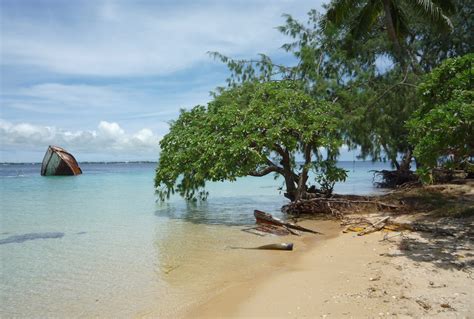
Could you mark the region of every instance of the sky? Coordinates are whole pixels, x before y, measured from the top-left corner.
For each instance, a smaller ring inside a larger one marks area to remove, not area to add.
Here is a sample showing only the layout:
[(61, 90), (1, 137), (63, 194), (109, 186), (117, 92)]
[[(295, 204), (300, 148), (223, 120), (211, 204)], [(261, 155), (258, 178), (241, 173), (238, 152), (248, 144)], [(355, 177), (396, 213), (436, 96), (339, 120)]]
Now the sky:
[[(187, 109), (210, 100), (209, 92), (224, 84), (229, 73), (223, 64), (209, 57), (207, 51), (218, 51), (235, 58), (253, 58), (259, 53), (265, 53), (279, 62), (292, 63), (291, 58), (279, 47), (288, 40), (274, 28), (284, 23), (282, 13), (287, 13), (304, 22), (310, 9), (322, 10), (323, 1), (313, 0), (180, 1), (124, 0), (69, 1), (65, 0), (1, 0), (0, 72), (0, 162), (40, 162), (49, 144), (62, 146), (74, 154), (79, 161), (157, 160), (159, 155), (159, 139), (167, 133), (170, 121), (177, 118), (181, 108)], [(343, 152), (343, 158), (352, 160), (353, 156)]]

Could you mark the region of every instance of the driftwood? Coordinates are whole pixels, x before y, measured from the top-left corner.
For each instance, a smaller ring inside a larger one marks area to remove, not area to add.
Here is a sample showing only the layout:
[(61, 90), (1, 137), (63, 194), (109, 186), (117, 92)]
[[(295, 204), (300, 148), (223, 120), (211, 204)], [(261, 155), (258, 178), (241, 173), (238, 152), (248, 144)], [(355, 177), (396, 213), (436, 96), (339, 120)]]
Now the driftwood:
[(301, 235), (298, 231), (294, 230), (293, 230), (290, 228), (286, 226), (281, 226), (285, 229), (290, 233), (293, 235), (299, 236)]
[(366, 228), (362, 231), (358, 233), (358, 236), (362, 236), (372, 232), (374, 232), (382, 229), (388, 221), (390, 217), (389, 216), (382, 218), (382, 219)]
[(290, 231), (289, 229), (292, 229), (315, 234), (320, 234), (322, 233), (300, 226), (289, 222), (285, 222), (265, 212), (259, 210), (255, 210), (254, 215), (258, 224), (267, 224), (279, 226)]
[(289, 229), (285, 229), (284, 227), (271, 225), (269, 224), (262, 224), (255, 227), (253, 227), (242, 229), (242, 231), (252, 234), (260, 236), (265, 236), (269, 234), (280, 236), (286, 236), (292, 234)]

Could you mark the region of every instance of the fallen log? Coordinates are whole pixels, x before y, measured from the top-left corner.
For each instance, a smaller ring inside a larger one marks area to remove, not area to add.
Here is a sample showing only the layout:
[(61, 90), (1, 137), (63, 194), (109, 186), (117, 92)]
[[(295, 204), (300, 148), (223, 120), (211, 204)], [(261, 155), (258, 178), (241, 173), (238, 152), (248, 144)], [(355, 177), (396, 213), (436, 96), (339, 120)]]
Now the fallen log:
[(272, 216), (272, 215), (265, 212), (259, 210), (255, 210), (254, 213), (255, 219), (256, 217), (256, 222), (260, 224), (267, 224), (280, 226), (286, 228), (298, 230), (300, 231), (307, 232), (315, 234), (320, 234), (322, 233), (300, 226), (289, 222), (285, 222), (279, 219)]

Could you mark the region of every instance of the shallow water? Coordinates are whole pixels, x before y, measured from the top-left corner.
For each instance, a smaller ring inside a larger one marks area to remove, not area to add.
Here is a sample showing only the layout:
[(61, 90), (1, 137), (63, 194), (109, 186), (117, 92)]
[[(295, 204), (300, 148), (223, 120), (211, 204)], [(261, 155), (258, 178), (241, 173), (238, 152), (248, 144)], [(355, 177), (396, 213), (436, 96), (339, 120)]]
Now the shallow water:
[[(217, 283), (231, 268), (237, 278), (250, 278), (255, 269), (269, 262), (266, 254), (248, 252), (243, 256), (239, 251), (225, 249), (229, 246), (254, 245), (268, 240), (249, 235), (240, 229), (254, 222), (253, 209), (262, 209), (278, 216), (280, 208), (286, 201), (277, 189), (283, 181), (275, 181), (272, 176), (261, 178), (243, 178), (234, 183), (212, 183), (208, 188), (210, 195), (207, 202), (187, 203), (179, 198), (173, 198), (165, 204), (157, 203), (153, 188), (154, 163), (117, 163), (113, 164), (81, 164), (84, 174), (76, 177), (40, 177), (40, 164), (0, 165), (0, 206), (1, 212), (0, 235), (0, 275), (1, 317), (80, 317), (103, 316), (126, 317), (156, 313), (166, 316), (171, 316), (197, 300), (203, 291), (218, 287)], [(336, 186), (336, 192), (365, 194), (378, 191), (371, 186), (372, 177), (368, 170), (387, 168), (387, 164), (364, 162), (344, 162), (340, 164), (350, 172), (346, 184)]]

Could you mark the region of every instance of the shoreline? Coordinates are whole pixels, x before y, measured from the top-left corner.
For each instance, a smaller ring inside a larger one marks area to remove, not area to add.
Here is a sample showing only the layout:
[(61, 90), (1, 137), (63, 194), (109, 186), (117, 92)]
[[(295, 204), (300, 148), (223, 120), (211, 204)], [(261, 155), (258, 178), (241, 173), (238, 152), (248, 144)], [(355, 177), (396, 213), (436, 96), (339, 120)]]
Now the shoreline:
[[(201, 264), (199, 269), (189, 261), (194, 260), (193, 256), (187, 256), (180, 267), (167, 273), (166, 277), (169, 287), (168, 292), (173, 298), (166, 297), (156, 304), (137, 313), (135, 317), (140, 318), (179, 318), (194, 317), (196, 310), (202, 305), (212, 301), (216, 297), (234, 289), (245, 283), (252, 282), (257, 278), (263, 278), (269, 275), (288, 270), (288, 259), (297, 260), (301, 258), (315, 245), (337, 235), (341, 228), (335, 220), (320, 219), (316, 224), (310, 224), (306, 221), (301, 221), (300, 225), (312, 226), (316, 230), (321, 231), (325, 235), (311, 234), (300, 236), (267, 236), (261, 237), (241, 231), (241, 227), (225, 228), (220, 227), (223, 235), (228, 232), (231, 238), (222, 239), (218, 245), (221, 249), (214, 252), (213, 256), (205, 265)], [(256, 247), (263, 245), (284, 242), (294, 242), (294, 251), (231, 249), (225, 249), (229, 246)], [(212, 251), (206, 250), (195, 252), (207, 258)], [(180, 305), (172, 300), (181, 300)], [(196, 243), (191, 246), (196, 247), (200, 244)]]
[(286, 258), (286, 265), (256, 278), (235, 284), (228, 287), (205, 302), (189, 309), (186, 313), (185, 318), (323, 318), (364, 318), (385, 317), (400, 318), (423, 317), (448, 318), (471, 317), (474, 313), (474, 277), (471, 272), (444, 264), (438, 264), (436, 257), (423, 261), (419, 253), (413, 253), (417, 248), (403, 248), (404, 240), (417, 238), (417, 233), (399, 236), (395, 233), (378, 232), (359, 237), (354, 233), (343, 234), (339, 232), (337, 236), (320, 241), (305, 237), (309, 242), (306, 250), (296, 259), (289, 254)]

